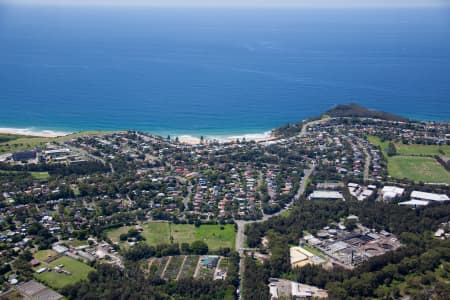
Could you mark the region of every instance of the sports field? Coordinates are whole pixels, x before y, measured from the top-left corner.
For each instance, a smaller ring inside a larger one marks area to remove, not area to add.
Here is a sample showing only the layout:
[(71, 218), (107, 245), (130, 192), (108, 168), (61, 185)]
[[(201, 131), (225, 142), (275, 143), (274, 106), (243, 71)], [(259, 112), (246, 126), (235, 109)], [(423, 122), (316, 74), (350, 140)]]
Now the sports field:
[(388, 172), (392, 177), (399, 178), (407, 178), (416, 182), (420, 181), (430, 183), (445, 183), (450, 184), (450, 173), (443, 168), (434, 158), (430, 157), (406, 156), (394, 156), (388, 158)]
[(75, 283), (81, 280), (86, 279), (89, 272), (93, 271), (95, 269), (81, 262), (66, 256), (63, 256), (47, 264), (43, 263), (39, 266), (34, 269), (38, 269), (47, 266), (52, 269), (57, 266), (62, 265), (62, 269), (71, 273), (71, 274), (58, 273), (53, 270), (50, 272), (44, 272), (40, 274), (34, 273), (35, 278), (43, 282), (47, 285), (54, 289), (59, 289), (64, 287)]
[(389, 141), (384, 141), (382, 142), (380, 138), (375, 136), (369, 136), (368, 139), (373, 145), (380, 146), (381, 149), (388, 162), (388, 174), (393, 177), (401, 179), (406, 178), (417, 182), (421, 181), (427, 183), (445, 183), (450, 184), (450, 173), (434, 159), (434, 155), (443, 155), (442, 152), (444, 152), (446, 156), (450, 156), (450, 146), (446, 145), (439, 146), (437, 145), (420, 145), (416, 144), (410, 145), (405, 145), (401, 143), (395, 143), (397, 151), (397, 155), (388, 157), (385, 150), (388, 147)]
[[(147, 244), (152, 245), (165, 244), (170, 243), (170, 236), (173, 236), (173, 242), (184, 243), (191, 243), (196, 240), (201, 240), (207, 243), (209, 248), (213, 250), (223, 247), (229, 247), (234, 249), (235, 241), (235, 235), (234, 226), (230, 224), (226, 225), (202, 225), (199, 227), (189, 224), (171, 224), (167, 222), (150, 222), (142, 225), (143, 231), (141, 234), (146, 240)], [(124, 226), (110, 231), (107, 234), (110, 239), (115, 242), (119, 242), (119, 238), (121, 234), (126, 232), (133, 227)]]

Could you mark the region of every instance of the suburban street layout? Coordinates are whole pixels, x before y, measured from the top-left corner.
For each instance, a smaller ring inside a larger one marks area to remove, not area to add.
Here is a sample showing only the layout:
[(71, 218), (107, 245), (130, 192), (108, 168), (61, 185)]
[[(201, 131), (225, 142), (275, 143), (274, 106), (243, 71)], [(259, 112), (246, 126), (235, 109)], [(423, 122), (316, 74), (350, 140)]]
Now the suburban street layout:
[[(398, 281), (389, 283), (382, 289), (375, 285), (367, 292), (371, 295), (413, 294), (413, 284), (402, 272), (425, 276), (407, 263), (407, 259), (433, 259), (430, 266), (423, 265), (440, 289), (429, 291), (436, 296), (446, 292), (444, 280), (448, 274), (449, 197), (450, 189), (450, 133), (448, 123), (405, 121), (368, 117), (327, 116), (275, 129), (269, 139), (219, 141), (205, 139), (197, 143), (183, 143), (177, 140), (134, 131), (84, 133), (55, 138), (40, 138), (5, 135), (6, 141), (0, 143), (1, 242), (5, 297), (24, 295), (31, 298), (42, 292), (52, 299), (82, 297), (80, 287), (90, 290), (92, 284), (106, 284), (105, 280), (129, 280), (130, 287), (139, 282), (150, 282), (143, 292), (167, 294), (171, 282), (190, 285), (195, 295), (197, 283), (207, 285), (214, 297), (251, 299), (309, 294), (316, 297), (354, 297), (358, 292), (347, 287), (356, 285), (355, 275), (374, 281), (366, 271), (388, 279), (388, 264), (397, 266), (390, 274), (398, 272)], [(334, 276), (328, 285), (321, 276)]]

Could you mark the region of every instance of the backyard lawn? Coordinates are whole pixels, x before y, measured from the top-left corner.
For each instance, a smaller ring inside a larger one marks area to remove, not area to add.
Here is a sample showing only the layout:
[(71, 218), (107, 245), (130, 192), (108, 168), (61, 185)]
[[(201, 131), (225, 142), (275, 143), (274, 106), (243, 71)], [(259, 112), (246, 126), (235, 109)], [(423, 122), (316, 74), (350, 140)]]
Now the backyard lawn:
[(388, 173), (393, 177), (402, 179), (403, 178), (407, 178), (416, 182), (420, 181), (430, 183), (446, 183), (450, 184), (450, 173), (443, 168), (434, 158), (429, 157), (407, 156), (394, 156), (388, 158)]

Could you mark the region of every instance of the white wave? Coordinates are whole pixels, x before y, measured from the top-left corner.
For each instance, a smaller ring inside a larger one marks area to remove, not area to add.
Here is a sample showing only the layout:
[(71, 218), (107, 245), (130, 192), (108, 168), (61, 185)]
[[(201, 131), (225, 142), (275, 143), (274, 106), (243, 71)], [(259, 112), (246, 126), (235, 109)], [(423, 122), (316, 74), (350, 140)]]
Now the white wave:
[[(274, 136), (272, 131), (267, 131), (262, 133), (253, 133), (230, 135), (210, 135), (212, 136), (204, 135), (204, 141), (207, 142), (216, 141), (220, 143), (224, 143), (231, 142), (238, 140), (243, 141), (241, 140), (252, 141), (262, 141), (270, 139)], [(198, 137), (186, 134), (180, 135), (173, 135), (177, 136), (179, 141), (183, 143), (194, 144), (199, 144), (201, 141), (200, 137)]]
[(243, 140), (244, 139), (248, 141), (254, 140), (257, 141), (264, 140), (268, 139), (272, 137), (272, 131), (269, 131), (262, 133), (247, 134), (228, 136), (226, 139), (231, 141), (239, 139), (239, 140)]
[(70, 134), (70, 132), (66, 132), (49, 130), (39, 130), (35, 128), (0, 128), (0, 133), (9, 134), (24, 135), (40, 137), (53, 137), (64, 136)]
[(200, 144), (200, 138), (189, 135), (182, 135), (178, 136), (178, 138), (181, 143), (192, 144)]

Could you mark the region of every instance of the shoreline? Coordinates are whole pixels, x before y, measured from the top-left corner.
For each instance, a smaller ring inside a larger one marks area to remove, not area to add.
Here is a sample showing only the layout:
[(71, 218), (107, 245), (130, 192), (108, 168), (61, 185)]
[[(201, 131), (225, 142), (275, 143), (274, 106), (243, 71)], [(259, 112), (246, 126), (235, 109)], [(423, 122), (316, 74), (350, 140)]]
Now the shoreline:
[[(245, 133), (239, 134), (235, 133), (231, 134), (209, 135), (203, 135), (199, 134), (198, 137), (190, 134), (170, 134), (173, 140), (178, 137), (179, 143), (194, 145), (201, 144), (200, 136), (204, 136), (204, 142), (208, 143), (216, 141), (220, 143), (225, 143), (240, 140), (254, 141), (257, 142), (268, 141), (274, 139), (273, 130), (269, 130), (262, 133)], [(64, 132), (66, 131), (44, 130), (39, 130), (32, 128), (34, 127), (24, 128), (0, 127), (0, 134), (6, 134), (27, 136), (36, 137), (51, 138), (62, 137), (81, 132), (87, 132), (91, 130)], [(164, 135), (145, 131), (141, 131), (149, 134), (164, 137)]]
[(0, 134), (4, 134), (19, 135), (37, 137), (53, 138), (65, 136), (72, 134), (73, 132), (54, 131), (52, 130), (35, 130), (32, 128), (14, 128), (0, 127)]
[[(272, 140), (276, 137), (273, 134), (273, 130), (269, 130), (271, 131), (266, 131), (262, 133), (242, 133), (242, 134), (206, 135), (204, 137), (204, 141), (206, 144), (212, 142), (226, 143), (231, 142), (238, 140), (242, 140), (260, 142)], [(173, 135), (178, 138), (181, 143), (194, 145), (197, 144), (201, 144), (201, 138), (191, 135)]]

